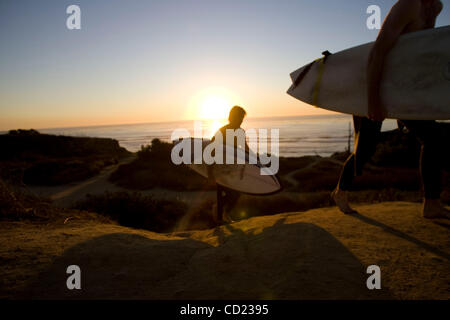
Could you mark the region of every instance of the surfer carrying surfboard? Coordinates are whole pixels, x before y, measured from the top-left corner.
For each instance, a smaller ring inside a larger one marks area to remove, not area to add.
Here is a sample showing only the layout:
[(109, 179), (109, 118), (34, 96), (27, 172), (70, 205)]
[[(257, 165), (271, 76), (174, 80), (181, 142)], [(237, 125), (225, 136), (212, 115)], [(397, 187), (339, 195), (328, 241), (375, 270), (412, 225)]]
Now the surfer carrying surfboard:
[[(341, 211), (347, 214), (357, 212), (349, 206), (347, 193), (351, 188), (354, 176), (362, 174), (362, 167), (371, 157), (375, 151), (382, 123), (387, 115), (381, 103), (380, 92), (380, 85), (385, 58), (402, 34), (434, 28), (436, 19), (443, 8), (441, 1), (437, 0), (399, 0), (392, 8), (385, 20), (374, 45), (371, 50), (367, 66), (368, 106), (368, 118), (357, 116), (353, 116), (355, 132), (355, 149), (344, 164), (338, 184), (332, 195), (334, 200)], [(420, 170), (424, 194), (423, 217), (428, 218), (450, 218), (450, 212), (440, 203), (442, 162), (441, 151), (441, 135), (438, 124), (433, 120), (399, 120), (399, 122), (415, 135), (421, 144)], [(425, 111), (427, 106), (423, 105)]]
[[(212, 138), (211, 142), (215, 141), (217, 135), (220, 134), (222, 138), (222, 143), (225, 145), (230, 145), (234, 148), (243, 148), (246, 152), (250, 151), (248, 145), (245, 139), (245, 131), (240, 127), (246, 115), (246, 111), (240, 106), (233, 106), (229, 113), (228, 119), (229, 123), (218, 130)], [(224, 222), (222, 221), (233, 222), (229, 215), (235, 206), (240, 196), (239, 192), (222, 186), (216, 183), (213, 171), (213, 166), (208, 166), (208, 179), (210, 184), (215, 184), (217, 189), (217, 202), (216, 207), (218, 224)], [(227, 132), (232, 133), (233, 141), (227, 141)], [(237, 135), (244, 135), (244, 139), (238, 139)], [(242, 146), (238, 145), (240, 140), (245, 142)], [(242, 171), (241, 176), (245, 173)]]

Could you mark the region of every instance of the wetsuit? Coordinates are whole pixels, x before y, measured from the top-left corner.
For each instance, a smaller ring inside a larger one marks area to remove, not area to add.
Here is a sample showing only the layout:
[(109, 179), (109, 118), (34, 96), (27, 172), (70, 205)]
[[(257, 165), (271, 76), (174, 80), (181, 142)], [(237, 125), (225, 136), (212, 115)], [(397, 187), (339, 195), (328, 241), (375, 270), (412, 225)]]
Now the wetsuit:
[[(240, 193), (234, 190), (221, 186), (217, 184), (217, 219), (220, 224), (223, 220), (223, 209), (228, 213), (232, 211), (240, 197)], [(226, 129), (233, 129), (228, 126), (230, 125), (226, 125), (219, 129), (220, 133), (221, 132), (224, 146), (226, 143)], [(237, 147), (237, 140), (235, 137), (233, 144), (233, 146)], [(225, 154), (222, 158), (225, 159)], [(214, 142), (214, 136), (212, 140)], [(225, 165), (227, 164), (222, 164)]]

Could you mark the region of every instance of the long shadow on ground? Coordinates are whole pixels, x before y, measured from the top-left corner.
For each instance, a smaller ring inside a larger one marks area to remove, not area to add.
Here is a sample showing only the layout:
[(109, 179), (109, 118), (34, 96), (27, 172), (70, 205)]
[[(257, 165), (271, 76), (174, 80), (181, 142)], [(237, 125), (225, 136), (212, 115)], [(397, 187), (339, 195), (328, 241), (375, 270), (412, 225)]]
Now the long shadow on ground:
[[(407, 234), (373, 219), (363, 215), (358, 213), (350, 215), (350, 216), (358, 219), (368, 224), (381, 228), (382, 230), (395, 236), (410, 242), (438, 256), (447, 260), (450, 260), (450, 255), (443, 251), (427, 243), (417, 239)], [(444, 223), (434, 221), (435, 224), (445, 228), (449, 229), (449, 225)]]
[[(156, 240), (134, 234), (116, 233), (98, 237), (70, 248), (31, 284), (19, 297), (23, 298), (44, 299), (362, 299), (393, 298), (387, 290), (368, 290), (366, 286), (366, 269), (347, 248), (322, 228), (308, 223), (284, 224), (284, 219), (280, 219), (274, 225), (259, 232), (244, 232), (229, 225), (215, 230), (210, 236), (218, 241), (216, 246), (188, 238), (172, 240)], [(66, 285), (68, 265), (78, 265), (81, 269), (81, 290), (67, 290)]]

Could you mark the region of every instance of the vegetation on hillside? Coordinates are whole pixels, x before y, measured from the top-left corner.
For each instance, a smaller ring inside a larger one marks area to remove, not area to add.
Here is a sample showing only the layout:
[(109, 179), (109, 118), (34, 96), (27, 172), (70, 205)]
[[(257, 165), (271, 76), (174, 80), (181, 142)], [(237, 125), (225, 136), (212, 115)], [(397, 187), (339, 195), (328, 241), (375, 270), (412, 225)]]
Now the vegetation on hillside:
[(210, 228), (215, 226), (213, 217), (209, 207), (201, 206), (197, 208), (189, 208), (187, 204), (183, 202), (175, 200), (159, 200), (152, 197), (143, 195), (137, 192), (108, 192), (98, 195), (88, 195), (85, 200), (78, 202), (75, 206), (76, 209), (99, 213), (118, 222), (120, 224), (124, 226), (148, 230), (158, 232), (170, 232), (175, 230), (184, 217), (188, 217), (188, 222), (183, 229), (200, 228)]
[(171, 152), (173, 144), (154, 139), (150, 145), (142, 146), (140, 151), (137, 152), (137, 159), (128, 164), (121, 165), (110, 177), (110, 181), (122, 187), (134, 190), (146, 190), (156, 188), (156, 187), (180, 191), (209, 190), (213, 189), (206, 184), (206, 179), (202, 177), (184, 165), (174, 165), (171, 159)]
[(0, 177), (18, 184), (23, 183), (30, 185), (57, 185), (84, 180), (97, 174), (106, 166), (117, 163), (120, 158), (129, 155), (128, 151), (120, 146), (116, 140), (103, 138), (74, 137), (41, 134), (35, 130), (11, 130), (8, 134), (0, 135), (0, 145), (3, 151), (0, 155)]

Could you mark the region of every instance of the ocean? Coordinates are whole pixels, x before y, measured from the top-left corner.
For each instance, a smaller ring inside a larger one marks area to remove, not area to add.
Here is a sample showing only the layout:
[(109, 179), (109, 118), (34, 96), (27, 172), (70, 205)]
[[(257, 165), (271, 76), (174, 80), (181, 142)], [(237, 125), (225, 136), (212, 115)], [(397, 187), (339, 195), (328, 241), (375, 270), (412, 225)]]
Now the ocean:
[[(309, 155), (329, 156), (335, 152), (344, 151), (348, 148), (349, 135), (351, 135), (350, 141), (351, 149), (353, 148), (353, 127), (351, 115), (321, 115), (315, 116), (280, 117), (272, 118), (246, 118), (242, 126), (245, 130), (252, 129), (268, 129), (270, 138), (270, 129), (279, 129), (279, 155), (287, 157), (297, 157)], [(194, 137), (194, 125), (194, 121), (178, 121), (176, 122), (146, 123), (118, 125), (41, 129), (37, 131), (44, 133), (62, 135), (112, 138), (118, 140), (120, 145), (130, 151), (135, 152), (140, 150), (141, 146), (150, 144), (152, 140), (156, 138), (166, 141), (170, 141), (172, 133), (175, 129), (187, 129)], [(226, 122), (210, 121), (201, 121), (202, 137), (211, 137), (218, 128)], [(394, 120), (386, 120), (383, 124), (383, 131), (395, 129), (397, 125)]]

